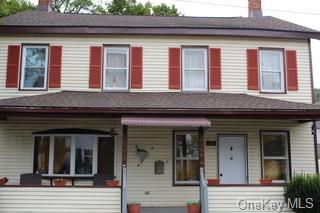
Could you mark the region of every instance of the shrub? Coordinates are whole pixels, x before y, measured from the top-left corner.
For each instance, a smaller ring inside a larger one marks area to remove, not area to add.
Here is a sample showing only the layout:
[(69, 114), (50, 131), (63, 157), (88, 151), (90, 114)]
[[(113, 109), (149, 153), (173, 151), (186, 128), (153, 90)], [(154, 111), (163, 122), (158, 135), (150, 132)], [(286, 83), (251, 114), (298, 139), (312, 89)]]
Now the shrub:
[(287, 183), (285, 187), (285, 195), (286, 201), (288, 205), (292, 204), (295, 202), (295, 205), (290, 205), (294, 212), (301, 213), (320, 213), (320, 175), (310, 175), (300, 174), (302, 175), (297, 175), (293, 178), (291, 182)]

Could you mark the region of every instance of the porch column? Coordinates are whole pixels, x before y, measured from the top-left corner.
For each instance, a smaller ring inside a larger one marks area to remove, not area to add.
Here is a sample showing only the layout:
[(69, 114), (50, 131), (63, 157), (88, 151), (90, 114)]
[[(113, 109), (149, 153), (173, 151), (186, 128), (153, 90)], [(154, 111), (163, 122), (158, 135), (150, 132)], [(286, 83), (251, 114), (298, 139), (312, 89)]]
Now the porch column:
[(121, 202), (121, 213), (127, 213), (127, 172), (127, 160), (128, 142), (128, 127), (127, 125), (123, 125), (122, 128), (122, 178)]
[(123, 125), (122, 130), (122, 166), (125, 167), (127, 166), (127, 154), (128, 138), (128, 127), (127, 125)]
[(199, 167), (201, 168), (205, 168), (205, 150), (204, 133), (204, 129), (203, 127), (199, 127)]

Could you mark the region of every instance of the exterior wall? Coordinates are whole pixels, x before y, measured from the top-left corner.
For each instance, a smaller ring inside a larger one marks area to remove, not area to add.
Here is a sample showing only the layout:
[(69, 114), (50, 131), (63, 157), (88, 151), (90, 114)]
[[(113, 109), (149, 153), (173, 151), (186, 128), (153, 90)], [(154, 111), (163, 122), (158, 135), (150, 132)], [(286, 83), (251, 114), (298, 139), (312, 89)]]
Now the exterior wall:
[(0, 187), (0, 212), (6, 213), (17, 212), (31, 212), (35, 213), (50, 212), (57, 212), (61, 213), (72, 212), (99, 213), (97, 212), (110, 213), (119, 213), (121, 204), (121, 188), (64, 188), (56, 187), (52, 188), (48, 187)]
[[(293, 212), (285, 206), (281, 212), (281, 207), (285, 200), (283, 196), (284, 191), (283, 187), (277, 187), (273, 186), (269, 187), (263, 187), (259, 186), (255, 187), (254, 186), (240, 187), (209, 187), (208, 190), (209, 213), (232, 212), (241, 212), (245, 213), (249, 212), (251, 213), (266, 212), (275, 212), (273, 213), (282, 212)], [(266, 209), (259, 209), (259, 203), (266, 202), (270, 199), (270, 205), (266, 205), (263, 207)], [(255, 202), (255, 206), (251, 203), (250, 205), (249, 202)], [(271, 205), (275, 203), (281, 206)], [(248, 201), (247, 203), (243, 201), (242, 200)]]
[[(185, 205), (186, 202), (199, 200), (199, 187), (184, 186), (172, 186), (173, 178), (172, 129), (168, 128), (135, 128), (129, 127), (128, 152), (128, 202), (142, 202), (143, 205), (150, 206), (178, 206)], [(107, 130), (114, 127), (117, 134), (116, 139), (116, 176), (121, 179), (120, 171), (121, 165), (121, 131), (118, 120), (95, 119), (53, 118), (10, 118), (9, 116), (8, 120), (0, 120), (0, 175), (9, 177), (9, 184), (19, 184), (19, 174), (32, 172), (33, 154), (33, 149), (32, 132), (37, 131), (55, 128), (85, 128)], [(299, 123), (291, 121), (259, 120), (231, 120), (216, 119), (212, 120), (212, 127), (205, 131), (205, 140), (217, 140), (217, 134), (246, 134), (248, 142), (248, 153), (249, 183), (253, 184), (258, 183), (258, 179), (261, 177), (260, 158), (260, 130), (290, 130), (292, 162), (292, 171), (298, 173), (302, 172), (309, 173), (315, 173), (315, 167), (314, 148), (313, 137), (311, 134), (311, 123)], [(206, 162), (206, 174), (207, 178), (212, 178), (217, 177), (217, 151), (216, 146), (207, 146), (205, 154)], [(165, 163), (165, 170), (164, 175), (154, 175), (154, 162), (162, 159)], [(137, 156), (135, 146), (137, 146), (148, 151), (149, 156), (141, 165)], [(76, 184), (90, 184), (81, 182)]]
[[(44, 92), (19, 91), (16, 89), (5, 89), (7, 53), (7, 46), (10, 44), (33, 43), (47, 43), (53, 45), (63, 45), (62, 64), (62, 90), (85, 90), (96, 91), (98, 90), (88, 88), (89, 70), (89, 47), (93, 45), (114, 44), (129, 44), (133, 46), (143, 46), (143, 90), (133, 90), (131, 91), (146, 92), (165, 92), (170, 91), (168, 88), (168, 47), (178, 47), (182, 45), (198, 45), (221, 48), (222, 50), (222, 89), (215, 92), (242, 93), (249, 93), (249, 94), (294, 101), (311, 103), (312, 99), (311, 92), (310, 65), (309, 56), (308, 42), (300, 40), (281, 40), (245, 38), (199, 37), (164, 37), (157, 37), (153, 36), (143, 37), (132, 36), (128, 37), (123, 36), (111, 37), (106, 36), (102, 37), (10, 37), (0, 37), (0, 98), (15, 97), (15, 96), (39, 94)], [(299, 91), (289, 91), (288, 94), (261, 94), (257, 91), (247, 91), (247, 78), (246, 49), (259, 47), (282, 48), (297, 50), (298, 66)], [(50, 88), (49, 92), (54, 92), (58, 90)]]

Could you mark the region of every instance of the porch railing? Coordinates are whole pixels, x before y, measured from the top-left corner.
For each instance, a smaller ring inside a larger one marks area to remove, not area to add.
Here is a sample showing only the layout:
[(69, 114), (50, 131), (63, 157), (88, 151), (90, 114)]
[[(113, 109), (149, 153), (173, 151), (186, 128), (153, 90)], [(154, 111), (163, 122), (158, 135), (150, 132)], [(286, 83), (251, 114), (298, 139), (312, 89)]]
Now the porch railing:
[(205, 180), (204, 169), (205, 168), (200, 168), (200, 195), (201, 209), (201, 213), (208, 213), (208, 188)]
[(123, 213), (127, 213), (127, 168), (128, 167), (124, 166), (122, 168), (122, 182), (121, 199), (121, 212)]

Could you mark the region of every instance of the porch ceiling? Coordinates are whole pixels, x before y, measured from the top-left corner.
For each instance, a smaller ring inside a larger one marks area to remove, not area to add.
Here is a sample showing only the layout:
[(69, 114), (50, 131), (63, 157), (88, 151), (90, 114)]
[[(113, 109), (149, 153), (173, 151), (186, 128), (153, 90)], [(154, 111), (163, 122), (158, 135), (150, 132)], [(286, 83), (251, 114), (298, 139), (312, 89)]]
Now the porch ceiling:
[(208, 119), (204, 118), (174, 118), (170, 117), (166, 118), (162, 117), (161, 118), (153, 117), (122, 117), (121, 120), (121, 124), (124, 125), (138, 127), (210, 127), (211, 123)]

